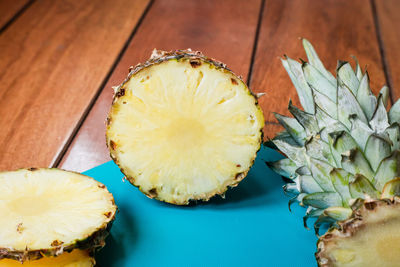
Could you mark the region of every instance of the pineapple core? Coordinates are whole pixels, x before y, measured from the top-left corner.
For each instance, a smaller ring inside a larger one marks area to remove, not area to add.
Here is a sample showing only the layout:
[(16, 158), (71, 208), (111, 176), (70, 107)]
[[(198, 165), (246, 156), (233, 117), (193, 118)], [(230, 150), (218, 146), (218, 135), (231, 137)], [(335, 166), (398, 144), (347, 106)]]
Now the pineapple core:
[(262, 112), (245, 84), (229, 71), (206, 62), (192, 66), (189, 60), (170, 60), (142, 69), (123, 84), (114, 101), (109, 117), (109, 124), (107, 128), (107, 139), (113, 157), (131, 182), (139, 187), (146, 194), (164, 201), (176, 204), (187, 204), (190, 199), (209, 199), (213, 194), (223, 193), (230, 186), (236, 185), (244, 176), (239, 175), (247, 172), (252, 164), (261, 142), (261, 130), (264, 124)]
[(338, 238), (333, 241), (330, 240), (325, 249), (330, 253), (333, 260), (334, 266), (379, 266), (392, 267), (399, 266), (400, 260), (400, 235), (399, 231), (400, 225), (400, 207), (392, 206), (385, 206), (370, 212), (366, 216), (362, 226), (351, 237)]
[(94, 266), (95, 262), (93, 258), (89, 256), (87, 252), (82, 250), (76, 249), (70, 253), (66, 252), (57, 257), (44, 257), (38, 260), (27, 261), (22, 264), (18, 261), (10, 259), (6, 259), (0, 260), (0, 267), (90, 267)]

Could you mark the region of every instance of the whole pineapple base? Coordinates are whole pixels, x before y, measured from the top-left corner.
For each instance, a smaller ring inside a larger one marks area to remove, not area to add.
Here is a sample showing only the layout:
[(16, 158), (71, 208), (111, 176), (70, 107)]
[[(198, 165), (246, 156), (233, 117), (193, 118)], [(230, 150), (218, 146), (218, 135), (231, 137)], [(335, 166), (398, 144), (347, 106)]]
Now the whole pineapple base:
[(6, 259), (0, 260), (0, 267), (60, 267), (93, 267), (95, 264), (95, 260), (91, 257), (87, 251), (77, 249), (69, 253), (64, 253), (57, 257), (44, 257), (38, 260), (27, 261), (22, 264), (15, 260), (10, 259)]
[(188, 204), (190, 200), (207, 200), (214, 195), (224, 193), (229, 186), (236, 186), (245, 176), (253, 163), (262, 140), (262, 130), (264, 123), (262, 112), (257, 103), (256, 97), (252, 95), (246, 84), (223, 65), (192, 51), (176, 51), (171, 53), (161, 52), (144, 64), (136, 67), (130, 74), (127, 80), (117, 89), (107, 123), (107, 143), (112, 158), (117, 163), (128, 180), (149, 197), (175, 204)]
[(333, 228), (320, 238), (316, 255), (318, 262), (320, 266), (342, 266), (346, 267), (365, 266), (379, 266), (392, 267), (399, 266), (400, 258), (400, 199), (396, 198), (392, 200), (365, 201), (359, 209), (354, 212), (353, 216), (349, 219), (339, 223), (339, 228)]

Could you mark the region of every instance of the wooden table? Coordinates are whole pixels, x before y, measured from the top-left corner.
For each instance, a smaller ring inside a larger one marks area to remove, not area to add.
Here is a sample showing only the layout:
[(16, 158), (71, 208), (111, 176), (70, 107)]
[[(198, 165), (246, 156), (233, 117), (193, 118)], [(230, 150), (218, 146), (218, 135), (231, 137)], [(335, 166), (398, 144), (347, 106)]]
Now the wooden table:
[(166, 50), (192, 48), (224, 62), (236, 73), (243, 76), (255, 93), (266, 92), (265, 96), (260, 100), (266, 119), (265, 135), (270, 138), (280, 129), (272, 115), (272, 111), (287, 114), (286, 107), (290, 98), (299, 103), (294, 89), (279, 60), (284, 53), (293, 58), (306, 58), (298, 37), (306, 37), (313, 43), (328, 68), (333, 72), (338, 59), (349, 60), (351, 55), (356, 55), (362, 65), (367, 65), (375, 94), (385, 82), (390, 88), (390, 98), (392, 102), (400, 96), (400, 50), (397, 46), (400, 41), (400, 2), (395, 0), (192, 0), (36, 0), (0, 0), (0, 171), (33, 166), (50, 166), (79, 171), (83, 171), (110, 160), (105, 143), (105, 120), (112, 98), (112, 86), (119, 84), (128, 73), (128, 67), (146, 60), (154, 48)]

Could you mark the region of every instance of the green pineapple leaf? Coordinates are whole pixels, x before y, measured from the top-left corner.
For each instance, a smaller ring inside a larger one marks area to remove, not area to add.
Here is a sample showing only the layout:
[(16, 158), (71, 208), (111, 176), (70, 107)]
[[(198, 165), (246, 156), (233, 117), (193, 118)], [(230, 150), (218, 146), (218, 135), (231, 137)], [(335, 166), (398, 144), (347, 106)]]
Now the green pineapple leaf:
[(368, 73), (366, 73), (362, 78), (360, 82), (356, 97), (356, 98), (364, 112), (369, 121), (372, 117), (377, 105), (377, 100), (375, 96), (373, 95), (369, 85), (369, 80)]
[(375, 188), (371, 182), (364, 176), (360, 174), (356, 174), (355, 177), (354, 181), (350, 182), (349, 185), (350, 193), (353, 199), (362, 198), (366, 198), (366, 196), (370, 197), (371, 198), (376, 199), (379, 197), (379, 193)]
[(347, 171), (354, 175), (361, 174), (371, 180), (374, 178), (374, 173), (369, 164), (367, 160), (359, 148), (355, 148), (342, 154), (342, 168)]
[(385, 184), (391, 180), (397, 177), (400, 177), (400, 151), (398, 150), (394, 150), (391, 155), (383, 160), (380, 164), (376, 172), (374, 180), (374, 184), (376, 188), (380, 191), (382, 191)]
[(334, 76), (328, 71), (326, 69), (321, 61), (318, 56), (314, 48), (311, 44), (307, 39), (303, 38), (302, 40), (303, 46), (307, 55), (307, 57), (311, 65), (313, 65), (320, 73), (324, 75), (326, 79), (328, 79), (331, 83), (335, 85), (336, 84), (336, 80)]
[(375, 171), (376, 171), (379, 165), (384, 158), (388, 157), (391, 153), (391, 144), (386, 140), (380, 136), (376, 134), (371, 134), (373, 135), (370, 135), (367, 141), (364, 153), (372, 168), (374, 172)]
[(285, 56), (285, 59), (281, 59), (282, 63), (293, 83), (295, 87), (300, 100), (300, 102), (305, 111), (309, 113), (314, 113), (315, 111), (313, 97), (311, 88), (308, 85), (303, 75), (302, 68), (300, 63)]
[(339, 61), (337, 71), (337, 80), (342, 82), (353, 94), (354, 96), (358, 94), (357, 93), (359, 86), (359, 81), (356, 76), (356, 75), (351, 67), (350, 63), (346, 62), (343, 62)]
[(392, 198), (395, 196), (399, 196), (400, 194), (400, 178), (398, 177), (386, 183), (384, 187), (383, 188), (381, 196), (383, 198)]

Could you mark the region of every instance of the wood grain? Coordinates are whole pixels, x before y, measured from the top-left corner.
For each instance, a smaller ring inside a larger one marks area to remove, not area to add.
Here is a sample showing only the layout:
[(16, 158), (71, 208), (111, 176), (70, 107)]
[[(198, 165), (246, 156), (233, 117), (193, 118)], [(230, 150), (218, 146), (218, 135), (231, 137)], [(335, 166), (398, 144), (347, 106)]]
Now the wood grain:
[(13, 17), (15, 15), (31, 0), (0, 0), (0, 29), (2, 29)]
[(111, 103), (112, 95), (111, 86), (121, 83), (128, 73), (128, 67), (144, 61), (149, 57), (153, 48), (166, 50), (190, 48), (201, 51), (207, 55), (215, 58), (224, 62), (234, 71), (246, 78), (250, 67), (252, 50), (256, 31), (259, 12), (261, 5), (261, 0), (236, 1), (232, 0), (219, 1), (207, 0), (200, 1), (172, 0), (170, 1), (156, 1), (152, 6), (126, 52), (74, 140), (60, 165), (62, 168), (80, 171), (88, 169), (106, 161), (110, 160), (105, 143), (105, 127), (104, 122)]
[(0, 124), (2, 128), (0, 132), (0, 170), (32, 166), (48, 166), (63, 148), (77, 124), (130, 35), (148, 2), (143, 0), (93, 1), (89, 0), (69, 1), (60, 1), (44, 0), (33, 3), (0, 37)]
[(295, 106), (300, 106), (294, 87), (280, 62), (280, 57), (285, 54), (294, 59), (301, 58), (306, 59), (299, 36), (307, 38), (314, 46), (328, 69), (334, 72), (338, 59), (350, 61), (350, 55), (355, 55), (362, 66), (367, 65), (372, 87), (375, 94), (386, 83), (380, 55), (371, 6), (369, 1), (361, 0), (326, 0), (322, 1), (306, 0), (279, 1), (267, 0), (263, 16), (251, 83), (251, 88), (256, 92), (265, 92), (266, 96), (260, 99), (267, 123), (265, 129), (265, 137), (271, 137), (282, 128), (275, 125), (276, 121), (272, 113), (273, 111), (283, 114), (288, 114), (287, 109), (289, 99), (293, 99)]
[(380, 37), (381, 37), (387, 70), (393, 102), (397, 100), (400, 96), (400, 49), (399, 51), (400, 37), (399, 31), (400, 25), (400, 6), (399, 1), (395, 0), (387, 0), (383, 1), (379, 0), (374, 2), (376, 7), (376, 11), (377, 19), (380, 31)]

